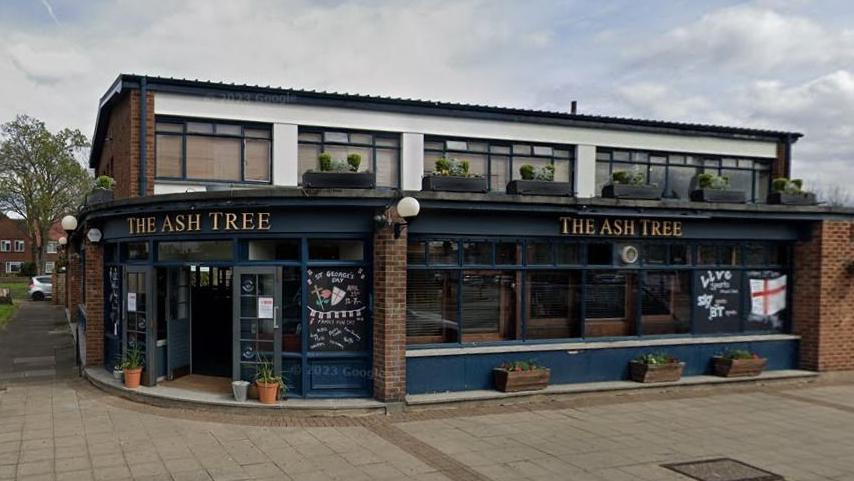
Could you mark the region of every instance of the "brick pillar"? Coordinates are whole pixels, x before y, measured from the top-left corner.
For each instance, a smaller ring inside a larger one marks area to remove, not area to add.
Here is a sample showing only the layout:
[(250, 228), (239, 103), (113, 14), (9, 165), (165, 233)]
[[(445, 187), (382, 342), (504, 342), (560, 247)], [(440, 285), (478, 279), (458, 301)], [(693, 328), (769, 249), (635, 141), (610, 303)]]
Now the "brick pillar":
[(793, 332), (801, 336), (800, 353), (800, 364), (802, 368), (817, 371), (854, 370), (854, 311), (851, 307), (854, 301), (854, 265), (849, 267), (854, 260), (854, 221), (822, 221), (813, 224), (810, 241), (796, 243), (794, 256), (793, 313)]
[(63, 272), (59, 272), (60, 267), (57, 267), (52, 274), (52, 280), (53, 290), (52, 303), (56, 305), (63, 305), (66, 303), (65, 290), (65, 284), (66, 274)]
[(94, 366), (101, 365), (103, 361), (104, 335), (104, 324), (103, 320), (104, 310), (104, 293), (103, 254), (102, 244), (87, 242), (85, 246), (85, 287), (86, 315), (86, 366)]
[(67, 280), (65, 292), (66, 296), (65, 306), (69, 314), (71, 322), (78, 322), (78, 306), (81, 301), (81, 288), (80, 290), (81, 274), (80, 269), (81, 267), (80, 256), (78, 252), (72, 250), (71, 246), (69, 243), (67, 274)]
[[(373, 276), (374, 292), (373, 333), (374, 338), (373, 351), (374, 396), (378, 401), (393, 402), (403, 401), (406, 393), (406, 249), (407, 245), (405, 232), (398, 240), (394, 238), (394, 225), (377, 230), (374, 236), (374, 263)], [(387, 213), (395, 222), (401, 222), (393, 206)]]

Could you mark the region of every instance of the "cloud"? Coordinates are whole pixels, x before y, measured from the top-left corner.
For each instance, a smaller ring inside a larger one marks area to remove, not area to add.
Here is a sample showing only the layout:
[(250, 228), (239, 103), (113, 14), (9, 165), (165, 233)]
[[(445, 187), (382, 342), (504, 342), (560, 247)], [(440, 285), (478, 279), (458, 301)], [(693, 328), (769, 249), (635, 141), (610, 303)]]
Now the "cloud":
[(92, 68), (88, 57), (72, 47), (55, 42), (47, 42), (22, 40), (7, 47), (8, 58), (13, 65), (35, 83), (51, 83), (74, 77), (87, 72)]

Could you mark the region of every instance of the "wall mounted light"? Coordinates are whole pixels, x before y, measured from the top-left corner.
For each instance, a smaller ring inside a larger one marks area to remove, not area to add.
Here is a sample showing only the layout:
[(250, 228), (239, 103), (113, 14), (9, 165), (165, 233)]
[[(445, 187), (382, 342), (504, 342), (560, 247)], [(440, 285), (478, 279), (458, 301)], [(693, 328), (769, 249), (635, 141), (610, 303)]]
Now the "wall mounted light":
[(67, 215), (62, 218), (61, 223), (62, 228), (68, 233), (73, 232), (78, 227), (78, 222), (76, 218), (72, 215)]
[(65, 246), (67, 243), (67, 237), (63, 236), (58, 239), (59, 246)]
[(406, 196), (400, 199), (397, 204), (396, 209), (399, 216), (403, 218), (404, 222), (396, 222), (394, 225), (394, 238), (399, 239), (403, 231), (407, 228), (409, 220), (417, 216), (420, 211), (420, 205), (416, 198)]
[(98, 243), (102, 238), (102, 232), (97, 228), (92, 228), (88, 230), (87, 234), (87, 238), (90, 242), (94, 243)]

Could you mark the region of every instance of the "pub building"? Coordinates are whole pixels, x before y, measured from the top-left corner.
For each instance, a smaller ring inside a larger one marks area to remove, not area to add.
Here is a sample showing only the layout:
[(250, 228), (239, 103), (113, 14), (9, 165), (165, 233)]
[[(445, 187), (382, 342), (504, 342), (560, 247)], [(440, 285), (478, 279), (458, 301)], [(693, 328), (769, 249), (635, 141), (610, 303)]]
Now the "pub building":
[[(492, 389), (492, 369), (505, 361), (534, 360), (551, 368), (552, 385), (626, 379), (628, 361), (646, 352), (666, 352), (686, 362), (685, 376), (708, 374), (712, 355), (743, 347), (768, 358), (768, 371), (799, 369), (819, 371), (854, 369), (854, 332), (851, 306), (854, 245), (853, 211), (819, 205), (779, 205), (769, 202), (773, 178), (789, 177), (798, 133), (287, 89), (121, 74), (100, 100), (89, 167), (117, 181), (110, 201), (88, 203), (75, 214), (78, 226), (69, 234), (66, 307), (78, 325), (79, 355), (90, 377), (104, 376), (132, 345), (144, 353), (143, 385), (180, 385), (182, 378), (252, 379), (259, 362), (267, 360), (284, 376), (290, 398), (366, 398), (395, 403), (420, 394)], [(694, 197), (700, 173), (726, 176), (737, 198), (722, 203)], [(610, 185), (615, 172), (629, 173), (639, 185)], [(521, 179), (526, 164), (548, 181)]]

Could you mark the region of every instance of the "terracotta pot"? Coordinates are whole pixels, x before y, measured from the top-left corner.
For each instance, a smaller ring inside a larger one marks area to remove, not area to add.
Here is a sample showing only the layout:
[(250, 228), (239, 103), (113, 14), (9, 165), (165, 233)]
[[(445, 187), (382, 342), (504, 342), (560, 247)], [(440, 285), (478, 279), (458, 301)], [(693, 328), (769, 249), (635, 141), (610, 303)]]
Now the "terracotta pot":
[(124, 369), (124, 379), (125, 387), (132, 389), (137, 389), (140, 385), (142, 368), (137, 368), (133, 369)]
[(278, 389), (279, 387), (278, 383), (265, 383), (258, 381), (256, 381), (259, 399), (261, 403), (266, 404), (275, 404), (277, 400)]

